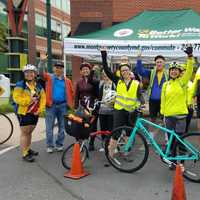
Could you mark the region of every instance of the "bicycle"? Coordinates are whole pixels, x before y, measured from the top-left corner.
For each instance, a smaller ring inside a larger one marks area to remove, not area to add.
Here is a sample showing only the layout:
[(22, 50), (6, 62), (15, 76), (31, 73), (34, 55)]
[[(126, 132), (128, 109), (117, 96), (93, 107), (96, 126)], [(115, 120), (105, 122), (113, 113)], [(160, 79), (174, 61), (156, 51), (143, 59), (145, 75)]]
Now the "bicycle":
[[(66, 169), (70, 169), (71, 164), (72, 160), (73, 152), (73, 148), (75, 143), (73, 143), (69, 145), (63, 152), (61, 160), (62, 160), (62, 164)], [(87, 145), (88, 141), (86, 138), (85, 140), (81, 140), (77, 141), (80, 145), (80, 149), (81, 161), (83, 163), (85, 163), (86, 160), (89, 159), (89, 155), (88, 144)], [(96, 131), (91, 133), (90, 132), (90, 137), (95, 137), (101, 140), (102, 141), (101, 146), (104, 147), (104, 145), (102, 139), (99, 137), (97, 136), (103, 136), (107, 137), (110, 136), (111, 132), (109, 131)], [(106, 141), (106, 138), (105, 139)]]
[[(106, 157), (111, 165), (118, 170), (123, 172), (130, 173), (134, 172), (140, 169), (144, 166), (148, 159), (149, 153), (149, 147), (146, 141), (149, 141), (155, 151), (160, 157), (163, 162), (171, 165), (175, 166), (177, 161), (183, 165), (183, 176), (187, 179), (194, 182), (200, 183), (200, 133), (188, 133), (181, 136), (178, 135), (173, 131), (153, 123), (141, 117), (142, 113), (141, 110), (137, 110), (137, 117), (136, 122), (134, 128), (125, 126), (119, 127), (112, 131), (112, 135), (117, 137), (117, 142), (116, 147), (114, 153), (114, 157), (110, 157), (108, 148), (109, 144), (109, 141), (106, 141), (105, 148)], [(159, 145), (145, 126), (145, 124), (152, 126), (158, 129), (162, 130), (163, 133), (169, 133), (169, 139), (164, 149)], [(175, 154), (174, 156), (170, 154), (170, 151), (173, 146)], [(171, 145), (174, 138), (176, 142), (174, 146)]]
[[(1, 145), (8, 141), (11, 137), (13, 133), (13, 124), (11, 120), (6, 114), (2, 113), (0, 113), (0, 146)], [(1, 126), (2, 124), (3, 126), (2, 128)]]

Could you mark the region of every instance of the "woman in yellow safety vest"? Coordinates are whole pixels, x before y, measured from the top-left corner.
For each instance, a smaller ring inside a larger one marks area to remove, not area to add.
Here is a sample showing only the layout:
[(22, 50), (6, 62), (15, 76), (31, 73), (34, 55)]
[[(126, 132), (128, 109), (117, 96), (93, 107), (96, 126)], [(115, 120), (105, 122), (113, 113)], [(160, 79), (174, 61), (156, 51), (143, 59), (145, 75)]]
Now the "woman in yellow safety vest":
[[(141, 94), (140, 86), (138, 81), (133, 79), (131, 76), (131, 71), (130, 66), (128, 63), (124, 63), (119, 66), (120, 73), (120, 77), (115, 75), (116, 74), (112, 73), (108, 66), (107, 61), (107, 53), (105, 49), (101, 49), (101, 51), (103, 66), (105, 72), (108, 77), (115, 83), (116, 87), (116, 92), (117, 94), (115, 100), (114, 106), (113, 123), (113, 127), (114, 129), (120, 126), (129, 125), (130, 125), (130, 116), (132, 112), (140, 106)], [(113, 136), (110, 141), (109, 148), (109, 153), (111, 157), (114, 155), (114, 150), (117, 144), (117, 140), (116, 140), (115, 136)]]

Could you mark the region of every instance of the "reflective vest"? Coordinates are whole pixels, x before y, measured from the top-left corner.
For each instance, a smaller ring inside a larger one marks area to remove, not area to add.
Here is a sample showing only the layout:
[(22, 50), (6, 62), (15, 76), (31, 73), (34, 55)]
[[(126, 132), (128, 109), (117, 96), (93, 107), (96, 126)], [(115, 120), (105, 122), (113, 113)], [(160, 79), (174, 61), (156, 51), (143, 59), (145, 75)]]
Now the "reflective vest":
[(137, 97), (137, 92), (139, 84), (139, 82), (133, 79), (128, 90), (126, 85), (123, 80), (119, 80), (117, 85), (116, 92), (117, 90), (117, 95), (115, 101), (114, 107), (116, 110), (120, 110), (124, 109), (128, 111), (132, 111), (139, 107), (140, 103)]
[[(156, 74), (156, 68), (154, 67), (155, 68), (151, 70), (150, 79), (148, 90), (148, 95), (150, 98), (151, 94), (151, 93), (154, 81)], [(165, 69), (163, 73), (163, 74), (165, 78), (165, 81), (169, 80), (168, 79), (168, 73)], [(161, 85), (161, 82), (160, 83)]]

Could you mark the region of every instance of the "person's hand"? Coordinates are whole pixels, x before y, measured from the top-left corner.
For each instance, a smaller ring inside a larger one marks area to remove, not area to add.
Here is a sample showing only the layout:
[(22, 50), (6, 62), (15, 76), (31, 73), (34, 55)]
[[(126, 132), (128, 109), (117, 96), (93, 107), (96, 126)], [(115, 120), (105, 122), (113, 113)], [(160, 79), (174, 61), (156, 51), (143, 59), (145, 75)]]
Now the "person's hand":
[(100, 69), (100, 67), (98, 65), (94, 65), (92, 69), (95, 71), (101, 70)]
[(43, 53), (41, 54), (40, 55), (40, 60), (44, 61), (47, 60), (48, 56), (48, 55)]
[(188, 45), (184, 51), (188, 56), (189, 57), (191, 57), (193, 54), (193, 47), (190, 45), (189, 47)]

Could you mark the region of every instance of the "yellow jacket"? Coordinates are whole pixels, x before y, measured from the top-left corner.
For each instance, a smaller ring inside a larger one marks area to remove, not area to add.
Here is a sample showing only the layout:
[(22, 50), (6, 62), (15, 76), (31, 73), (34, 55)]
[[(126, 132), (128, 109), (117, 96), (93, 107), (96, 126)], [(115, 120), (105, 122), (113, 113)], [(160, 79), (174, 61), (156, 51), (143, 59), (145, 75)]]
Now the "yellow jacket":
[[(14, 87), (13, 95), (13, 99), (16, 104), (16, 110), (17, 114), (26, 115), (27, 111), (31, 101), (31, 94), (30, 89), (26, 86), (24, 81), (21, 81), (17, 83), (15, 89)], [(40, 99), (39, 102), (39, 107), (38, 111), (40, 115), (45, 109), (46, 101), (46, 96), (44, 90), (41, 86), (37, 84), (36, 86), (39, 92)]]
[(198, 82), (200, 79), (200, 67), (199, 67), (195, 75), (195, 77), (192, 85), (191, 92), (191, 98), (195, 97), (197, 92), (197, 86)]
[(187, 86), (190, 79), (192, 75), (193, 67), (194, 63), (194, 59), (192, 58), (188, 58), (187, 61), (187, 65), (186, 70), (183, 76), (174, 80), (172, 79), (164, 83), (163, 86), (161, 94), (161, 111), (159, 112), (165, 116), (171, 116), (184, 115), (188, 114), (187, 101)]

